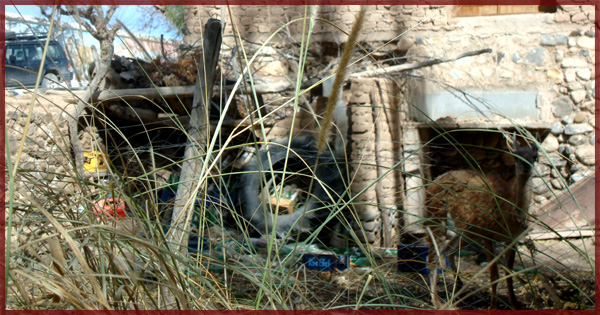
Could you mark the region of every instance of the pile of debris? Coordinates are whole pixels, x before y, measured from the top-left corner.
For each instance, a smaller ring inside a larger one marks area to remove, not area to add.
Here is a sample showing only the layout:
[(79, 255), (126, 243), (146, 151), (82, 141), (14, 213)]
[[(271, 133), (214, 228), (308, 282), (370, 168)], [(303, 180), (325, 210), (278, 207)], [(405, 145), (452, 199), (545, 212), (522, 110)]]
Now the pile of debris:
[(110, 89), (139, 88), (146, 88), (170, 86), (187, 86), (195, 84), (197, 72), (197, 65), (201, 57), (201, 51), (186, 53), (180, 58), (174, 61), (167, 60), (159, 56), (150, 62), (139, 59), (129, 58), (121, 56), (115, 56), (111, 62), (111, 76)]

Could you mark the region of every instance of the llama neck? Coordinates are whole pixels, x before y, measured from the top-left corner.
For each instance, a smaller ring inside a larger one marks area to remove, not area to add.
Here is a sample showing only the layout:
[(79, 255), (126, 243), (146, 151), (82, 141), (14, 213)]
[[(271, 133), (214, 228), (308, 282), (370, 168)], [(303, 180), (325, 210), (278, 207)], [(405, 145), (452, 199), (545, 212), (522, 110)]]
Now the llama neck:
[(515, 187), (515, 206), (522, 211), (527, 211), (531, 200), (531, 190), (530, 183), (529, 179), (531, 178), (531, 165), (518, 165), (522, 163), (517, 163), (516, 172), (515, 176), (511, 181), (511, 187)]

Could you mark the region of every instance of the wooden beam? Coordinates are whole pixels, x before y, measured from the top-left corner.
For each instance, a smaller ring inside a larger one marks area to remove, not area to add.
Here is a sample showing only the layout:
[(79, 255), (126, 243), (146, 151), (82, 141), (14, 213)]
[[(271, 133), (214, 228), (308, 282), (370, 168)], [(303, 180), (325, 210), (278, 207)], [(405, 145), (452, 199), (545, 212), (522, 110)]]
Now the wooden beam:
[[(118, 115), (118, 118), (141, 124), (142, 123), (147, 127), (153, 127), (156, 125), (177, 128), (183, 127), (187, 129), (189, 127), (190, 117), (181, 115), (161, 114), (151, 110), (138, 108), (117, 104), (111, 104), (105, 108), (108, 116), (113, 115)], [(227, 120), (227, 119), (222, 122), (222, 128), (244, 128), (251, 125), (249, 119), (241, 119)], [(274, 123), (274, 119), (263, 119), (263, 126), (272, 126)], [(211, 131), (217, 126), (217, 121), (210, 121)], [(260, 121), (254, 121), (254, 126), (260, 126)]]
[[(295, 90), (295, 83), (290, 82), (286, 81), (280, 81), (268, 83), (259, 83), (260, 78), (254, 76), (254, 88), (257, 94), (280, 93), (282, 92)], [(314, 79), (313, 79), (302, 82), (301, 88), (307, 88), (319, 81)], [(243, 85), (237, 90), (241, 93), (251, 93), (252, 91), (250, 84), (248, 82), (247, 89), (243, 89)], [(234, 86), (233, 84), (225, 86), (228, 91), (232, 90)]]
[[(182, 98), (191, 97), (194, 95), (195, 86), (178, 86), (174, 87), (139, 88), (129, 89), (123, 89), (105, 90), (95, 94), (93, 100), (98, 102), (112, 100), (123, 100), (140, 99), (144, 98), (149, 99), (165, 98), (165, 99), (178, 97)], [(279, 93), (296, 89), (293, 83), (282, 81), (281, 82), (267, 83), (255, 83), (254, 87), (257, 94)], [(316, 80), (308, 80), (302, 83), (302, 88), (308, 88), (318, 81)], [(247, 90), (242, 87), (237, 90), (241, 93), (252, 93), (249, 84)], [(224, 86), (228, 92), (231, 92), (234, 86), (233, 84)]]
[(121, 99), (125, 100), (145, 98), (150, 99), (154, 99), (162, 97), (167, 98), (182, 97), (190, 97), (194, 95), (195, 86), (179, 86), (175, 87), (163, 87), (151, 88), (129, 89), (105, 90), (96, 95), (94, 100), (98, 101), (117, 100)]
[(131, 121), (147, 123), (153, 122), (157, 121), (158, 113), (152, 110), (148, 109), (144, 109), (138, 108), (117, 104), (111, 104), (104, 107), (108, 114), (115, 115), (119, 118)]
[(181, 172), (171, 220), (171, 227), (167, 237), (169, 242), (174, 245), (183, 257), (187, 256), (189, 232), (195, 201), (200, 190), (204, 188), (206, 177), (202, 174), (207, 172), (206, 167), (206, 142), (208, 132), (205, 127), (209, 124), (208, 119), (210, 112), (210, 104), (213, 93), (213, 83), (221, 45), (221, 20), (210, 18), (205, 26), (203, 49), (203, 62), (200, 63), (194, 91), (193, 105), (190, 115), (190, 122), (188, 128), (188, 142), (185, 149)]
[(452, 57), (448, 57), (436, 59), (415, 63), (404, 64), (371, 70), (354, 73), (348, 75), (349, 78), (353, 78), (370, 77), (393, 73), (394, 72), (398, 72), (412, 70), (433, 65), (457, 60), (466, 57), (478, 55), (486, 53), (491, 53), (493, 49), (485, 49), (465, 53)]
[(568, 190), (563, 190), (554, 198), (542, 205), (533, 213), (537, 219), (533, 225), (532, 229), (532, 233), (541, 233), (545, 236), (535, 236), (536, 239), (543, 238), (557, 238), (577, 235), (581, 230), (592, 229), (595, 225), (595, 176), (582, 179), (570, 186)]

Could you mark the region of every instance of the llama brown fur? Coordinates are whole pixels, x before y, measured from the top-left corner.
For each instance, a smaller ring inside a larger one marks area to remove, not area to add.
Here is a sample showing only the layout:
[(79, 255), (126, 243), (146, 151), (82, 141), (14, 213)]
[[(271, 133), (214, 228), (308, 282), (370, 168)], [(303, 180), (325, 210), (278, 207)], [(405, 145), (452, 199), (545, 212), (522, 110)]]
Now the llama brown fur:
[[(537, 148), (519, 147), (515, 139), (515, 176), (510, 180), (504, 180), (499, 174), (482, 174), (473, 170), (453, 170), (439, 176), (427, 187), (426, 218), (426, 225), (430, 228), (437, 244), (446, 238), (447, 229), (446, 221), (451, 220), (454, 225), (456, 233), (443, 248), (439, 248), (439, 252), (445, 251), (452, 271), (456, 272), (455, 254), (461, 246), (461, 242), (470, 242), (483, 243), (485, 252), (489, 262), (494, 258), (493, 243), (498, 242), (509, 244), (523, 232), (526, 228), (527, 211), (529, 206), (531, 190), (528, 183), (531, 176), (531, 167), (537, 158)], [(496, 292), (498, 276), (498, 267), (495, 261), (490, 267), (491, 293), (491, 306), (496, 307)], [(434, 269), (439, 264), (439, 260), (434, 260), (437, 252), (434, 247), (433, 240), (429, 236), (430, 251), (429, 258), (430, 268)], [(506, 251), (506, 264), (508, 269), (512, 270), (515, 257), (515, 246), (510, 246)], [(517, 304), (513, 289), (512, 277), (508, 277), (507, 282), (509, 301), (513, 307)], [(432, 269), (432, 294), (434, 303), (439, 308), (439, 301), (435, 293), (435, 283), (437, 272)], [(457, 279), (458, 286), (462, 285), (461, 280)]]

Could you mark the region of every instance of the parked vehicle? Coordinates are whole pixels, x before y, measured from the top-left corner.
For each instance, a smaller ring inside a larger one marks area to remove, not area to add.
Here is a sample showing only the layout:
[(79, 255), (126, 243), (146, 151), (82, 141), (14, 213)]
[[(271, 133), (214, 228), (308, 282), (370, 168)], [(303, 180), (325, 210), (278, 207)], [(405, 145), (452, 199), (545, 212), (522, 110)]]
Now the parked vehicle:
[[(7, 33), (5, 41), (5, 85), (8, 87), (34, 87), (40, 67), (43, 55), (43, 51), (46, 39), (46, 34), (34, 35), (25, 35), (21, 34)], [(62, 86), (69, 86), (73, 76), (70, 63), (64, 50), (60, 43), (55, 40), (49, 40), (47, 52), (42, 73), (43, 77), (40, 84), (42, 88), (53, 89)]]

